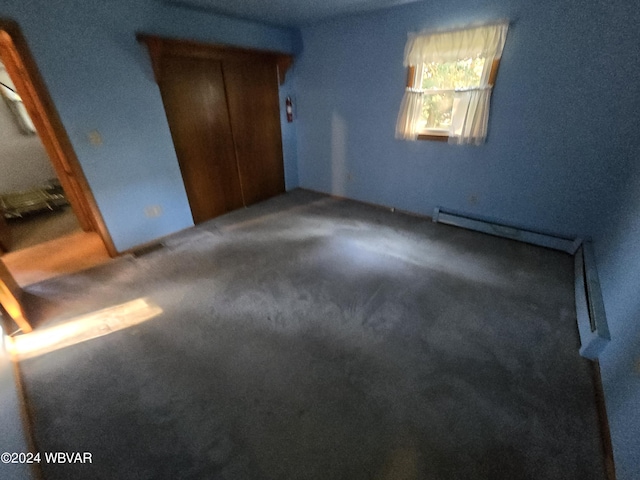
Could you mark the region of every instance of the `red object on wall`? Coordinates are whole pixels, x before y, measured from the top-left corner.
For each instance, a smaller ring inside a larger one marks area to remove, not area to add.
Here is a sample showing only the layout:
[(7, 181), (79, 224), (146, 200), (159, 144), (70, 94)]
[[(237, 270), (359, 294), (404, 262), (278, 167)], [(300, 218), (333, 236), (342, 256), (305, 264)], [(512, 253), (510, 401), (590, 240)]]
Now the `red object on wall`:
[(289, 95), (286, 99), (286, 110), (287, 122), (290, 123), (293, 121), (293, 116), (292, 101)]

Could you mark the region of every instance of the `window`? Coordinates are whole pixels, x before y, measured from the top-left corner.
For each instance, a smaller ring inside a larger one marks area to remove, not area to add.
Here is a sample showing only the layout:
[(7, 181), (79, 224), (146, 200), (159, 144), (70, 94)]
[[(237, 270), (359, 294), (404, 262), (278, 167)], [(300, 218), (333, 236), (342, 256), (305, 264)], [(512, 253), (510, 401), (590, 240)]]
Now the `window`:
[(408, 68), (407, 86), (398, 118), (395, 136), (406, 140), (425, 139), (447, 140), (451, 143), (482, 144), (486, 137), (490, 97), (508, 28), (506, 23), (495, 24), (445, 32), (410, 34), (405, 50), (405, 64)]

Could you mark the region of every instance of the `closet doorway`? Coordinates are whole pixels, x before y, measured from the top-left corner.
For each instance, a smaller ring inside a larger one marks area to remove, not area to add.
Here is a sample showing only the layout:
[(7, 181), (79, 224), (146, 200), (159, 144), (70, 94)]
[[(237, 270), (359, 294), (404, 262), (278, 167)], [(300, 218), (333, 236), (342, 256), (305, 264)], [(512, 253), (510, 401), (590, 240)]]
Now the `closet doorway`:
[(278, 88), (278, 82), (292, 61), (289, 55), (139, 35), (138, 39), (146, 44), (150, 53), (156, 79), (159, 86), (194, 221), (197, 224), (243, 206), (247, 206), (279, 194), (285, 191)]

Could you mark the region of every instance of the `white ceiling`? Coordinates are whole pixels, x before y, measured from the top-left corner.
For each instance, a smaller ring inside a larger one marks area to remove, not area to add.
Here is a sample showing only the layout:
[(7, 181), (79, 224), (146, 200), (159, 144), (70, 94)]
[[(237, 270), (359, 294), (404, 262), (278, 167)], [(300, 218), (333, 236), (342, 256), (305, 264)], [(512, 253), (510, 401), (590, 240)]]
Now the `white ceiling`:
[(301, 26), (332, 17), (384, 8), (414, 2), (422, 0), (160, 0), (164, 3), (189, 7), (240, 18), (252, 20), (275, 25), (292, 26)]

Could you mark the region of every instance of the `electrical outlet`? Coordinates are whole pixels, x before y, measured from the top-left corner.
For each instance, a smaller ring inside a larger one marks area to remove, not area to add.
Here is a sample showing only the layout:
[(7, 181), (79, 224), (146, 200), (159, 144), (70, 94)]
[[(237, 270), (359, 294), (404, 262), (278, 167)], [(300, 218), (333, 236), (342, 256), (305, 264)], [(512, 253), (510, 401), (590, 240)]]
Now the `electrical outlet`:
[(162, 207), (159, 205), (150, 205), (146, 207), (145, 206), (144, 212), (146, 216), (146, 217), (153, 218), (158, 217), (162, 215)]

